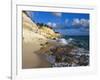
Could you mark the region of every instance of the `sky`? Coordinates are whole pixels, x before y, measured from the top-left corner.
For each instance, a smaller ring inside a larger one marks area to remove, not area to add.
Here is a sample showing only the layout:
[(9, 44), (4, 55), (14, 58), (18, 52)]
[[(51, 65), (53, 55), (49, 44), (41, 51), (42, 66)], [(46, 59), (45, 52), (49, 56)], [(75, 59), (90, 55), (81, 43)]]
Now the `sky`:
[(48, 25), (52, 27), (55, 31), (65, 35), (70, 35), (75, 36), (79, 35), (77, 36), (88, 36), (89, 34), (89, 14), (79, 13), (69, 13), (65, 12), (67, 13), (57, 12), (44, 12), (34, 11), (30, 11), (29, 13), (28, 11), (30, 18), (31, 16), (31, 19), (37, 23), (43, 23)]

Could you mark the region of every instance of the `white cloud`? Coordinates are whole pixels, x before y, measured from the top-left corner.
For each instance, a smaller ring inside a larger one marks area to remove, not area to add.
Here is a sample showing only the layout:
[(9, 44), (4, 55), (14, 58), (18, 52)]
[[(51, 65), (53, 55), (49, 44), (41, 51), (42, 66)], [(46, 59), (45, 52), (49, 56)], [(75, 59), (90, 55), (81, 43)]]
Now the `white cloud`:
[(65, 24), (68, 24), (69, 20), (67, 19), (65, 19)]
[(48, 26), (52, 26), (52, 23), (50, 22), (47, 23)]
[(74, 20), (73, 18), (72, 25), (79, 25), (80, 24), (80, 20), (78, 18), (75, 18)]
[(56, 23), (52, 23), (52, 26), (55, 27), (56, 27)]
[(29, 17), (33, 17), (34, 15), (34, 13), (30, 11), (26, 11), (26, 13)]
[(74, 18), (72, 22), (72, 25), (77, 26), (82, 26), (86, 27), (89, 26), (89, 20), (87, 19), (81, 18), (83, 19)]
[(80, 24), (84, 26), (88, 26), (89, 24), (89, 20), (83, 19), (81, 19), (80, 22)]
[(52, 27), (56, 27), (58, 25), (56, 23), (48, 22), (47, 25)]
[(53, 12), (53, 15), (60, 17), (62, 16), (62, 13), (58, 12)]

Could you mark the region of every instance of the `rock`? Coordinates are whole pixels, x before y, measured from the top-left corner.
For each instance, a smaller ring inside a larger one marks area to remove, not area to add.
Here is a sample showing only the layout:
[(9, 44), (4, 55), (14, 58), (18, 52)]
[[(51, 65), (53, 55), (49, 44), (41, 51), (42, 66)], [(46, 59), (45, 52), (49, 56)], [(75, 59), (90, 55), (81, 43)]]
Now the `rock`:
[(72, 45), (68, 45), (64, 46), (52, 46), (48, 47), (48, 48), (45, 52), (44, 50), (46, 49), (43, 50), (45, 54), (49, 55), (47, 56), (47, 60), (53, 65), (50, 66), (55, 67), (64, 67), (79, 66), (85, 66), (89, 65), (89, 51), (82, 48), (79, 48)]
[(87, 66), (89, 63), (89, 57), (85, 56), (86, 55), (81, 55), (79, 59), (79, 65), (82, 66)]
[(54, 64), (56, 60), (55, 61), (55, 56), (51, 55), (48, 56), (47, 54), (46, 57), (47, 55), (46, 59), (52, 64)]

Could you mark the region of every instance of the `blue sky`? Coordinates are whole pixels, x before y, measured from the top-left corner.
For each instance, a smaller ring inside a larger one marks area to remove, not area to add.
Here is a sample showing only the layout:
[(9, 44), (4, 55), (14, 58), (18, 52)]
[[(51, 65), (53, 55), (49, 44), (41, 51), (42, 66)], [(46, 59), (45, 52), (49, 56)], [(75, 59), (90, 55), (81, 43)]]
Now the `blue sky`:
[(50, 26), (56, 31), (62, 34), (69, 35), (74, 35), (72, 36), (76, 35), (74, 36), (79, 35), (80, 36), (89, 35), (89, 14), (79, 13), (68, 13), (54, 12), (42, 12), (36, 11), (38, 12), (34, 11), (30, 11), (29, 14), (32, 20), (36, 22), (37, 23), (42, 23), (46, 24)]

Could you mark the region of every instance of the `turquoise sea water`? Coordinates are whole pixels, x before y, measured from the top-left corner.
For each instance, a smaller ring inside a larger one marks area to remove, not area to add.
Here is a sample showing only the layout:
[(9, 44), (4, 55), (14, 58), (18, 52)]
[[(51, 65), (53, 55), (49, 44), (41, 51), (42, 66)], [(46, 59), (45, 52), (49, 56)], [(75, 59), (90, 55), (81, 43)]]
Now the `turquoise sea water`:
[(72, 39), (72, 42), (71, 43), (81, 48), (83, 48), (89, 50), (89, 36), (68, 36), (64, 35), (63, 38), (65, 38), (67, 40), (68, 39)]

